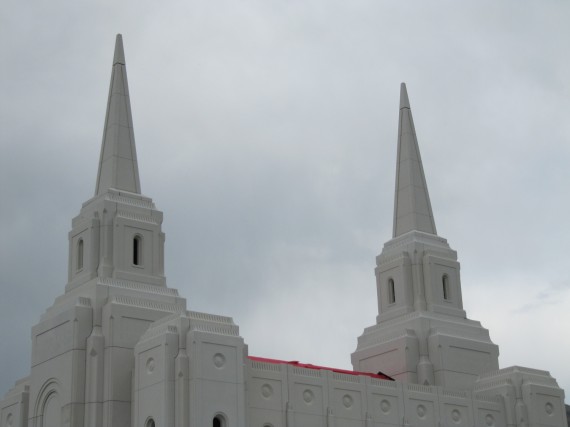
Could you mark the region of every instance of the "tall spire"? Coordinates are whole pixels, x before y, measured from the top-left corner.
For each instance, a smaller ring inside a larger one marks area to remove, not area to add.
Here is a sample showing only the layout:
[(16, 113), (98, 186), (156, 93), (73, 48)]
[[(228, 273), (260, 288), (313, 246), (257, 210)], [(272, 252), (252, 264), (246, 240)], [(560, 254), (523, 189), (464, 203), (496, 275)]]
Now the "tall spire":
[(401, 83), (400, 104), (396, 182), (394, 216), (393, 238), (410, 231), (415, 230), (433, 234), (437, 234), (426, 182), (424, 173), (405, 83)]
[(98, 173), (95, 195), (101, 194), (112, 188), (140, 194), (140, 184), (131, 111), (124, 52), (121, 34), (117, 34), (116, 40), (112, 72), (104, 130)]

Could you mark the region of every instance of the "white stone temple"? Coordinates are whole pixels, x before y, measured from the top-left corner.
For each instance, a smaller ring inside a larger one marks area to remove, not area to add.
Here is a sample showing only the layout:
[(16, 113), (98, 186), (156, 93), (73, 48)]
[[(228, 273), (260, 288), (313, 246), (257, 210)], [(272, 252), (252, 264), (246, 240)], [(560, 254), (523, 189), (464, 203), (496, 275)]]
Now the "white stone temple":
[(379, 314), (375, 324), (365, 329), (352, 356), (353, 371), (344, 370), (250, 356), (247, 347), (231, 317), (190, 311), (176, 289), (167, 287), (164, 275), (164, 234), (161, 229), (163, 216), (150, 198), (141, 194), (122, 39), (117, 36), (95, 195), (84, 203), (69, 232), (68, 282), (63, 293), (32, 328), (32, 356), (29, 376), (18, 381), (0, 403), (0, 427), (369, 427), (396, 426), (567, 427), (563, 391), (547, 371), (515, 366), (499, 369), (499, 349), (479, 322), (468, 318), (463, 308), (458, 254), (437, 234), (405, 84), (401, 88), (393, 236), (385, 245), (375, 267)]

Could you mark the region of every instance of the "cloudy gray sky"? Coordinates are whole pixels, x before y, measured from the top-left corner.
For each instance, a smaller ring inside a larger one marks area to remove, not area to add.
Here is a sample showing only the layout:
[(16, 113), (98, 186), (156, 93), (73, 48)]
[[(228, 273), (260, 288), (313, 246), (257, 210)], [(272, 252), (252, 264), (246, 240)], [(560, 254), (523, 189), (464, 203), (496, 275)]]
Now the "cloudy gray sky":
[(570, 393), (570, 311), (570, 253), (567, 242), (570, 235), (570, 25), (568, 1), (466, 1), (210, 0), (93, 2), (4, 0), (0, 7), (0, 287), (0, 394), (30, 371), (30, 328), (64, 288), (67, 276), (67, 236), (71, 219), (94, 191), (115, 35), (123, 33), (142, 188), (165, 214), (167, 283), (187, 298), (190, 309), (233, 316), (249, 346), (250, 354), (347, 368), (363, 328), (374, 323), (377, 314), (374, 272), (375, 258), (391, 235), (398, 112), (399, 83), (407, 83), (438, 231), (458, 251), (461, 263), (464, 305), (470, 318), (480, 320), (500, 347), (500, 366), (520, 365), (549, 370)]

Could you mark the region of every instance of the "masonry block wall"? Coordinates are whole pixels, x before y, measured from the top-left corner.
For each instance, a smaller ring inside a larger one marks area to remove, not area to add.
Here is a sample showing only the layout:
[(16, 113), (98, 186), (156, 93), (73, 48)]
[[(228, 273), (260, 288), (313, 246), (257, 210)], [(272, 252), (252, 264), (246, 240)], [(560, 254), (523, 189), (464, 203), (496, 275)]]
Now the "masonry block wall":
[(413, 426), (507, 426), (502, 396), (445, 389), (437, 386), (426, 386), (379, 379), (363, 375), (353, 375), (324, 370), (309, 369), (283, 364), (267, 363), (249, 360), (247, 366), (249, 427), (334, 427)]

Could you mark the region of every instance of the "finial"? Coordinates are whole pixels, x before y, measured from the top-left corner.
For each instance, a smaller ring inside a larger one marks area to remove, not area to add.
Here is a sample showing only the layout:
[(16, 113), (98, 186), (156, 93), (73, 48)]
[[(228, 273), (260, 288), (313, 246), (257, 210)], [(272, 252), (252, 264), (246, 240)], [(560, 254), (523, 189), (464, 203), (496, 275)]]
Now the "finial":
[(113, 65), (119, 64), (126, 65), (123, 45), (122, 36), (121, 34), (117, 34), (116, 37), (115, 49), (114, 54)]
[(406, 85), (403, 81), (401, 84), (400, 93), (400, 109), (406, 108), (410, 109), (410, 105), (406, 87)]

